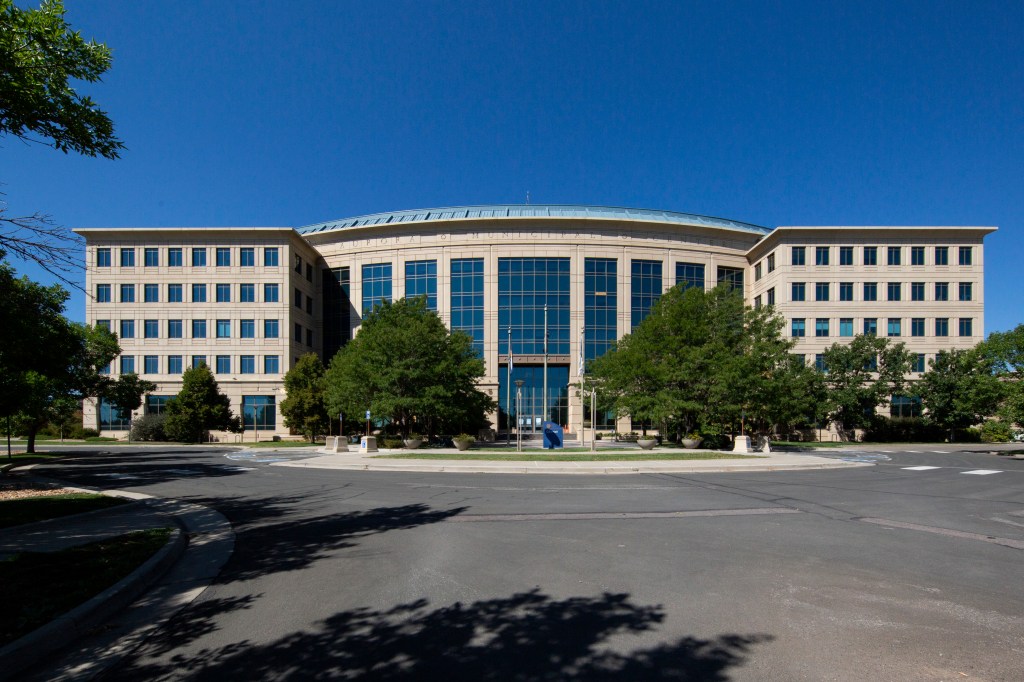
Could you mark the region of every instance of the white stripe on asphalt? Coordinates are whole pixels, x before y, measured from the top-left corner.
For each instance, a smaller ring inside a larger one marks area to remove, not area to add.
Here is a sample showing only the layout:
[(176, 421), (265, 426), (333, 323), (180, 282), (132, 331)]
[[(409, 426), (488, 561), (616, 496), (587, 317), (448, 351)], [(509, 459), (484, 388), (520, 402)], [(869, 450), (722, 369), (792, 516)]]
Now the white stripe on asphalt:
[(929, 451), (935, 454), (947, 454), (947, 452), (945, 451)]
[(992, 474), (1003, 473), (998, 470), (973, 470), (969, 471), (959, 472), (963, 474), (982, 475), (988, 475)]
[(912, 467), (903, 467), (904, 470), (919, 471), (931, 470), (935, 469), (939, 469), (941, 467), (931, 466), (914, 466)]

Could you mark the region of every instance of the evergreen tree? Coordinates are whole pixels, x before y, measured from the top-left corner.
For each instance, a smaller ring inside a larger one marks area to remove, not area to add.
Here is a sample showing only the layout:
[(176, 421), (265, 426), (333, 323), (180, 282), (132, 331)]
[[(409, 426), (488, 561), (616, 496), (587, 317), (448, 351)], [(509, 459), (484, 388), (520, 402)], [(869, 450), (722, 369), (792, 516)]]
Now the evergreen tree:
[(213, 375), (205, 363), (201, 363), (196, 367), (187, 369), (183, 375), (183, 386), (178, 395), (168, 401), (166, 408), (167, 418), (164, 425), (165, 432), (171, 440), (183, 442), (201, 442), (206, 431), (213, 430), (226, 430), (234, 432), (241, 432), (241, 421), (231, 413), (229, 398), (221, 393)]

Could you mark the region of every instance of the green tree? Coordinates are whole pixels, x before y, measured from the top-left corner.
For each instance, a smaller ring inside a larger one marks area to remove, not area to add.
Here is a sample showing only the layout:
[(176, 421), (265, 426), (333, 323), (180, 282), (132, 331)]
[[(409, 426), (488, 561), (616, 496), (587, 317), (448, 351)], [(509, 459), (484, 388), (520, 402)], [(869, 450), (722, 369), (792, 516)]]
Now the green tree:
[(993, 372), (993, 360), (977, 347), (969, 350), (955, 349), (938, 353), (915, 387), (920, 396), (929, 421), (948, 431), (950, 441), (954, 440), (956, 431), (978, 424), (997, 411), (1002, 394), (1002, 385)]
[(425, 298), (419, 297), (380, 305), (364, 318), (360, 331), (332, 360), (325, 376), (326, 403), (330, 414), (362, 415), (368, 408), (375, 417), (386, 419), (405, 437), (414, 430), (430, 434), (471, 430), (484, 422), (486, 413), (494, 409), (494, 403), (490, 396), (476, 388), (476, 383), (484, 374), (484, 364), (473, 348), (471, 337), (459, 331), (450, 332), (435, 311), (427, 310)]
[[(117, 406), (120, 419), (131, 421), (132, 413), (141, 407), (144, 395), (157, 389), (156, 384), (147, 380), (139, 378), (135, 372), (119, 375), (117, 381), (109, 383), (104, 391), (104, 397), (110, 400), (112, 404)], [(131, 438), (131, 432), (129, 427), (129, 441)]]
[(324, 379), (325, 369), (318, 355), (309, 353), (300, 358), (294, 367), (285, 374), (284, 381), (287, 396), (280, 406), (285, 426), (295, 429), (306, 436), (311, 443), (317, 434), (326, 432), (330, 424), (324, 401)]
[(241, 422), (231, 411), (229, 398), (221, 393), (213, 375), (205, 363), (201, 363), (196, 367), (186, 369), (183, 375), (183, 385), (178, 395), (168, 401), (166, 408), (167, 418), (164, 425), (165, 432), (171, 440), (183, 442), (200, 442), (208, 430), (226, 430), (234, 432), (241, 432)]
[(835, 426), (842, 440), (848, 440), (853, 429), (866, 427), (874, 417), (876, 409), (888, 403), (892, 395), (902, 395), (906, 389), (906, 378), (913, 366), (913, 357), (906, 349), (903, 343), (890, 344), (888, 340), (871, 335), (858, 335), (848, 344), (834, 344), (823, 352), (826, 369), (824, 380), (826, 390), (823, 409), (828, 418)]
[(1008, 423), (1024, 426), (1024, 323), (1007, 332), (993, 332), (981, 346), (981, 350), (992, 360), (993, 369), (1004, 386), (1004, 396), (999, 412), (1000, 417)]

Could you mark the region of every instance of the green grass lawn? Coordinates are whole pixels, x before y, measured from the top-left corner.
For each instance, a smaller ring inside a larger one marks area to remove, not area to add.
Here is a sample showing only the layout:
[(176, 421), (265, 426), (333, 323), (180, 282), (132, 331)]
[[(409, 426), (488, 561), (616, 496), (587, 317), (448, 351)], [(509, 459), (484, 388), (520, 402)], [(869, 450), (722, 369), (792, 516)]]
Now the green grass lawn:
[(61, 495), (30, 497), (0, 501), (0, 528), (4, 528), (116, 506), (127, 503), (126, 499), (90, 493), (75, 493)]
[(595, 453), (585, 452), (566, 454), (564, 450), (557, 454), (535, 454), (525, 451), (521, 453), (479, 450), (454, 453), (444, 453), (424, 452), (417, 450), (398, 454), (379, 455), (374, 458), (399, 459), (480, 461), (631, 461), (749, 459), (757, 456), (715, 452), (666, 452), (644, 451)]
[(248, 442), (239, 444), (251, 448), (279, 448), (302, 447), (322, 447), (326, 444), (323, 441), (311, 443), (306, 441), (260, 441), (257, 443)]
[(861, 443), (849, 442), (816, 442), (794, 441), (772, 441), (771, 446), (790, 447), (821, 448), (838, 448), (853, 445), (861, 445)]
[(3, 607), (0, 611), (0, 646), (13, 641), (72, 609), (121, 580), (146, 561), (167, 542), (172, 529), (167, 528), (132, 533), (107, 540), (51, 553), (25, 552), (0, 562), (0, 583), (3, 587)]

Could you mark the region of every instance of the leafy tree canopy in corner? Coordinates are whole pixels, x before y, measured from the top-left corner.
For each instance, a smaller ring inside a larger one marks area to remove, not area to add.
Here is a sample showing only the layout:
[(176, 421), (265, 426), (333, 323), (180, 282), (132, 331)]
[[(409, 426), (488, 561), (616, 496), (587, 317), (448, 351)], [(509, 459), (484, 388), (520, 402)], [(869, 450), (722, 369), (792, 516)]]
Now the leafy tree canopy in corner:
[(200, 442), (205, 432), (211, 430), (241, 431), (241, 421), (231, 413), (229, 397), (221, 393), (213, 375), (205, 363), (200, 363), (197, 367), (189, 368), (184, 372), (182, 388), (178, 395), (168, 401), (166, 408), (167, 417), (164, 426), (167, 437), (173, 440), (183, 442)]
[(1007, 332), (995, 332), (989, 335), (988, 339), (980, 346), (983, 352), (991, 359), (995, 373), (1004, 384), (1004, 398), (999, 411), (1001, 418), (1008, 422), (1024, 427), (1024, 323)]
[(950, 441), (954, 439), (956, 430), (969, 428), (995, 413), (1002, 395), (1002, 385), (993, 372), (993, 361), (980, 347), (967, 350), (955, 349), (947, 351), (940, 351), (916, 386), (927, 414), (928, 420), (949, 432)]
[(297, 430), (306, 436), (311, 443), (317, 434), (326, 432), (329, 425), (324, 399), (324, 379), (325, 369), (318, 355), (314, 353), (308, 353), (300, 358), (297, 364), (285, 374), (284, 382), (287, 395), (280, 408), (286, 426)]
[(332, 358), (325, 379), (326, 402), (330, 413), (360, 418), (368, 408), (375, 418), (388, 419), (405, 437), (414, 430), (430, 434), (467, 431), (479, 425), (487, 412), (495, 409), (492, 398), (476, 388), (477, 381), (484, 375), (484, 364), (473, 349), (471, 337), (459, 331), (450, 332), (436, 313), (428, 309), (424, 297), (382, 303), (365, 317), (359, 334)]

